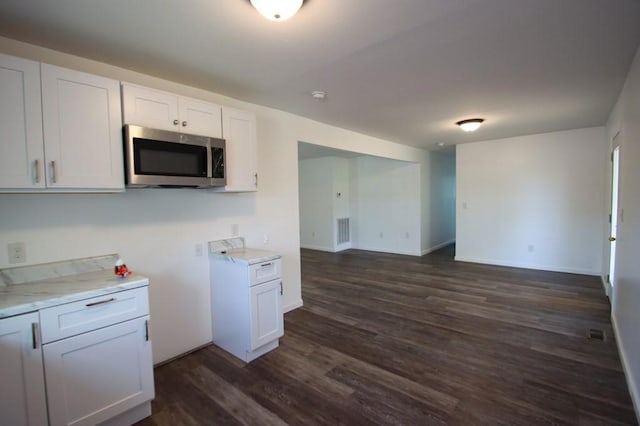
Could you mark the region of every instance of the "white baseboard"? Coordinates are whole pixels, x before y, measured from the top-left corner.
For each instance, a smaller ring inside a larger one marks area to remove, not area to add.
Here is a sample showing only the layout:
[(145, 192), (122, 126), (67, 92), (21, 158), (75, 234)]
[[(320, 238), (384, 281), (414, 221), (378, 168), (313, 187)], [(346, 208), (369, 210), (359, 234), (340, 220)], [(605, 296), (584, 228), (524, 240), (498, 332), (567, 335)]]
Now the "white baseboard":
[(423, 250), (421, 253), (422, 256), (438, 250), (451, 244), (455, 243), (456, 239), (451, 239), (453, 240), (446, 241), (442, 243), (436, 245), (430, 248)]
[(316, 245), (301, 244), (300, 247), (304, 249), (308, 249), (327, 252), (335, 253), (339, 252), (353, 248), (351, 244), (343, 244), (337, 247), (316, 246)]
[(611, 319), (616, 341), (622, 364), (624, 373), (636, 415), (638, 423), (640, 424), (640, 392), (630, 373), (629, 361), (622, 343), (615, 316), (612, 313)]
[(303, 300), (301, 299), (291, 304), (287, 305), (283, 307), (283, 313), (287, 313), (288, 312), (294, 310), (303, 306)]
[(301, 244), (300, 247), (304, 249), (308, 249), (320, 251), (331, 252), (331, 253), (335, 252), (334, 248), (332, 247), (318, 246), (306, 244)]
[(301, 244), (301, 248), (327, 252), (335, 253), (350, 249), (394, 254), (414, 256), (421, 256), (437, 250), (455, 242), (455, 239), (438, 244), (438, 245), (425, 250), (419, 252), (396, 250), (391, 250), (385, 247), (372, 247), (353, 245), (347, 247), (343, 246), (337, 248), (304, 244)]
[(471, 258), (462, 256), (455, 255), (455, 260), (458, 261), (483, 264), (501, 266), (538, 270), (578, 274), (596, 276), (600, 276), (601, 272), (592, 270), (586, 270), (575, 268), (570, 268), (533, 264), (529, 264), (517, 262), (509, 262), (490, 259)]
[(367, 247), (357, 246), (352, 249), (367, 251), (393, 254), (413, 256), (421, 256), (420, 252), (414, 252), (398, 250), (391, 250), (387, 248), (383, 247)]

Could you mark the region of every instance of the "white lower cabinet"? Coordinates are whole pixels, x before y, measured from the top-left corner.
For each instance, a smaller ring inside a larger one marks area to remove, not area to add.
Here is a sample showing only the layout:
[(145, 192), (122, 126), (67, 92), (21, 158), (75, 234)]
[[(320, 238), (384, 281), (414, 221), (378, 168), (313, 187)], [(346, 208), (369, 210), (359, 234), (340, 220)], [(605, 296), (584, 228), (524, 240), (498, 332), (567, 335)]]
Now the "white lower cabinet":
[(282, 302), (281, 258), (277, 256), (265, 261), (250, 263), (230, 257), (218, 256), (211, 258), (213, 343), (247, 363), (278, 347), (280, 338), (284, 333)]
[(250, 292), (251, 301), (250, 305), (251, 327), (251, 351), (255, 350), (271, 342), (276, 341), (283, 335), (283, 318), (281, 302), (282, 281), (279, 279), (251, 287)]
[(148, 286), (132, 289), (47, 308), (40, 311), (40, 318), (42, 325), (42, 340), (49, 418), (50, 426), (68, 425), (81, 426), (110, 422), (114, 424), (130, 424), (150, 415), (150, 402), (154, 395), (152, 349), (148, 331), (149, 314)]
[(148, 316), (128, 321), (43, 345), (43, 352), (46, 371), (46, 384), (49, 406), (49, 420), (51, 425), (94, 425), (110, 419), (151, 400), (154, 396), (151, 346), (147, 336)]
[(0, 426), (80, 425), (130, 425), (151, 414), (151, 401), (154, 397), (152, 349), (149, 334), (148, 287), (145, 286), (42, 309), (36, 312), (0, 319)]
[(47, 409), (45, 395), (45, 387), (41, 349), (38, 339), (38, 312), (0, 319), (0, 425), (25, 426), (47, 425)]

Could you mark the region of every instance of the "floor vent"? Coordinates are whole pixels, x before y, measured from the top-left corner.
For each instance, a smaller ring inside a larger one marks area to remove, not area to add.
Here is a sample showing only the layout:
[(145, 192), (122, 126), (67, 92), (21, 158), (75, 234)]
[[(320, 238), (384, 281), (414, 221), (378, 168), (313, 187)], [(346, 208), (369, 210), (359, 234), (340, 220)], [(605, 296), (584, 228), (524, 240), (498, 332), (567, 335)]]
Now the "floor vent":
[(595, 340), (605, 341), (606, 340), (606, 336), (604, 331), (600, 329), (590, 328), (587, 331), (587, 335), (588, 339)]
[(337, 221), (337, 244), (344, 244), (350, 242), (350, 222), (349, 218), (338, 218)]

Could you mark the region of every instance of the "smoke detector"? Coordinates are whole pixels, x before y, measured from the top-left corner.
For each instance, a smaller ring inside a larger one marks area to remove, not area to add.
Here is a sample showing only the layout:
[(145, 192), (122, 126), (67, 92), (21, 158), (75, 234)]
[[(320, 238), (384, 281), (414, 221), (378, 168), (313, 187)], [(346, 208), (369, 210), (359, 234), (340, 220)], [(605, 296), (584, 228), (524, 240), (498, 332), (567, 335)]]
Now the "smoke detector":
[(316, 90), (311, 93), (313, 99), (320, 101), (325, 99), (326, 97), (326, 92), (321, 90)]

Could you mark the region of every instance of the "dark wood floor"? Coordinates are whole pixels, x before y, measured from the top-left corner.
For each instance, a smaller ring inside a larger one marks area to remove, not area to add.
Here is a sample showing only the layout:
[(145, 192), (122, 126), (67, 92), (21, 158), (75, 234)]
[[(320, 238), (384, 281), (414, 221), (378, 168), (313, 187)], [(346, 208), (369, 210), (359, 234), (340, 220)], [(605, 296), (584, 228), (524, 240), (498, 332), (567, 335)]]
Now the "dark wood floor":
[[(326, 424), (467, 425), (599, 424), (604, 425), (637, 424), (610, 325), (610, 308), (597, 277), (495, 267), (453, 262), (451, 246), (423, 258), (357, 251), (336, 254), (302, 250), (303, 307), (285, 315), (285, 333), (279, 348), (246, 366), (213, 345), (155, 369), (156, 393), (152, 415), (140, 425)], [(604, 329), (606, 341), (587, 339), (588, 328)]]

